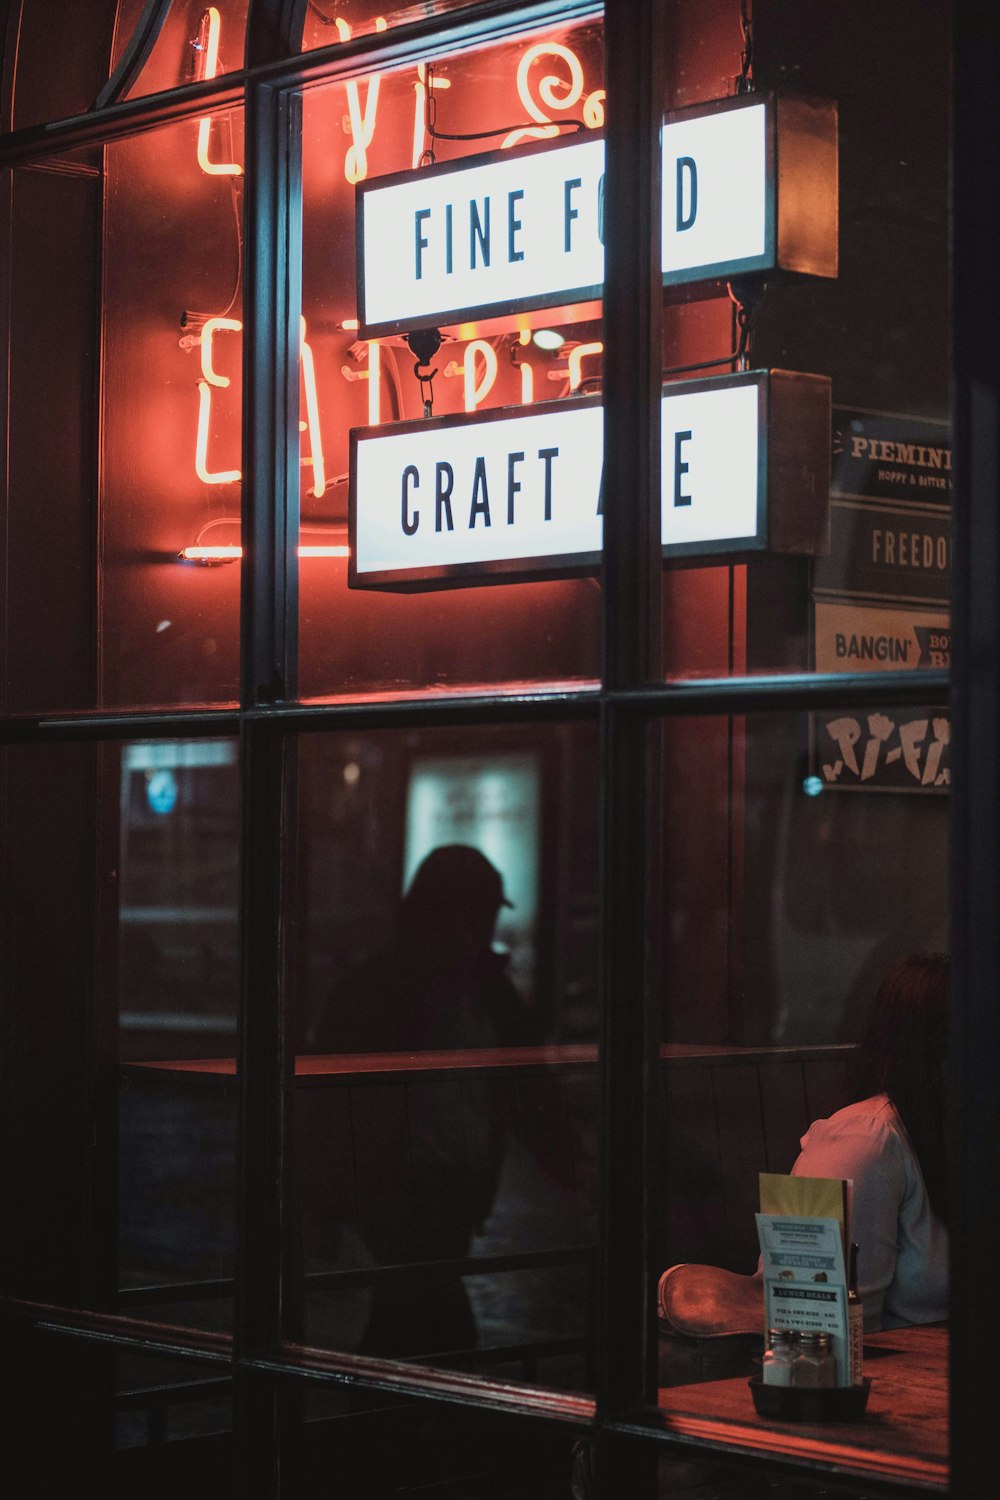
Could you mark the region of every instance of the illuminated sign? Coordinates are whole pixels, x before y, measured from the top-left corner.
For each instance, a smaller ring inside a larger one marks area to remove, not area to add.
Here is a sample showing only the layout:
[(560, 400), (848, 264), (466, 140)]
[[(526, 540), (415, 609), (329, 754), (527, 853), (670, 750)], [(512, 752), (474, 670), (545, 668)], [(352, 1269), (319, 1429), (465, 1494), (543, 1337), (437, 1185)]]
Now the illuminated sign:
[[(604, 143), (598, 134), (585, 134), (359, 183), (357, 190), (359, 321), (368, 338), (599, 299), (604, 277), (603, 220)], [(837, 270), (837, 112), (830, 102), (768, 94), (736, 97), (671, 114), (663, 128), (662, 268), (666, 287), (772, 269), (835, 277)]]
[[(350, 583), (352, 587), (421, 588), (592, 571), (599, 565), (602, 542), (603, 411), (598, 398), (584, 398), (351, 432)], [(768, 550), (813, 553), (824, 546), (830, 466), (830, 385), (826, 378), (779, 371), (758, 371), (666, 386), (662, 397), (662, 545), (664, 558), (687, 558)]]
[(603, 138), (588, 136), (552, 147), (544, 143), (449, 164), (375, 180), (358, 187), (359, 318), (364, 332), (382, 334), (448, 322), (466, 321), (486, 309), (511, 313), (561, 302), (586, 302), (600, 297), (605, 263), (598, 222), (604, 161)]

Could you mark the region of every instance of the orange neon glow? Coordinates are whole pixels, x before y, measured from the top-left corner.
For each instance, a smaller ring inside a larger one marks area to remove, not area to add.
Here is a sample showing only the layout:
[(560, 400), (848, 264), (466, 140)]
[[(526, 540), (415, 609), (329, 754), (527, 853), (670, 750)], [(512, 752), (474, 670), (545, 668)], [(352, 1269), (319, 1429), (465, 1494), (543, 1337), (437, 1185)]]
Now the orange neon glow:
[[(197, 154), (198, 164), (207, 175), (232, 176), (242, 175), (242, 167), (236, 163), (213, 163), (209, 158), (209, 143), (211, 127), (211, 117), (205, 117), (199, 120)], [(206, 13), (208, 23), (207, 38), (204, 55), (205, 61), (201, 76), (205, 79), (212, 79), (217, 75), (219, 43), (221, 23), (218, 7), (209, 6)]]
[[(522, 359), (518, 361), (517, 367), (520, 371), (521, 387), (521, 400), (523, 404), (530, 404), (534, 398), (533, 368)], [(532, 339), (531, 330), (523, 328), (519, 331), (518, 342), (522, 348), (530, 346)]]
[[(543, 139), (559, 135), (559, 129), (542, 105), (553, 111), (564, 111), (572, 107), (582, 97), (584, 86), (583, 69), (575, 52), (562, 44), (541, 42), (527, 48), (519, 62), (516, 76), (517, 92), (526, 113), (539, 124), (533, 127), (521, 127), (509, 133), (501, 144), (501, 149), (506, 149), (525, 139)], [(545, 74), (537, 84), (541, 105), (532, 92), (530, 74), (532, 63), (544, 56), (558, 57), (566, 64), (570, 77), (569, 83), (555, 74)]]
[(344, 171), (348, 182), (352, 184), (364, 180), (368, 172), (367, 149), (371, 143), (375, 132), (380, 85), (380, 80), (377, 76), (369, 81), (363, 108), (361, 102), (358, 81), (352, 80), (347, 82), (348, 110), (352, 144), (346, 153)]
[(326, 487), (325, 467), (320, 425), (314, 361), (311, 348), (306, 340), (306, 319), (300, 318), (300, 358), (305, 396), (307, 429), (309, 434), (310, 457), (302, 462), (311, 463), (313, 471), (313, 495), (318, 499), (325, 493)]
[[(217, 562), (234, 561), (242, 558), (243, 550), (242, 545), (211, 545), (207, 546), (193, 545), (182, 549), (180, 555), (185, 561)], [(299, 558), (346, 558), (350, 556), (350, 547), (344, 544), (325, 545), (304, 545), (297, 548)]]
[[(344, 170), (347, 181), (352, 184), (364, 180), (368, 172), (367, 150), (373, 139), (377, 121), (377, 113), (381, 78), (377, 76), (368, 81), (368, 87), (363, 107), (360, 95), (360, 81), (352, 79), (346, 83), (349, 125), (352, 142), (346, 154)], [(335, 23), (341, 41), (351, 41), (352, 32), (349, 23), (338, 17)], [(384, 32), (387, 28), (387, 22), (384, 17), (377, 17), (375, 23), (375, 32)]]
[(218, 546), (192, 546), (183, 548), (180, 555), (186, 561), (231, 561), (242, 557), (242, 546)]
[(368, 419), (369, 425), (378, 425), (381, 420), (381, 371), (380, 344), (371, 340), (368, 344)]
[(225, 471), (210, 471), (207, 466), (207, 454), (212, 394), (212, 386), (202, 378), (198, 381), (199, 399), (199, 411), (196, 446), (195, 467), (197, 476), (204, 484), (219, 484), (237, 482), (241, 479), (241, 471), (237, 469)]
[(584, 102), (582, 112), (584, 123), (590, 128), (602, 128), (605, 122), (604, 102), (606, 98), (606, 90), (598, 89), (589, 94)]
[(215, 333), (222, 330), (240, 332), (243, 326), (241, 320), (225, 317), (214, 317), (206, 320), (202, 328), (200, 341), (201, 351), (201, 367), (203, 379), (210, 385), (224, 388), (230, 386), (230, 378), (219, 374), (214, 370), (212, 359), (212, 344)]
[(345, 331), (357, 331), (359, 328), (359, 320), (355, 318), (353, 319), (344, 319), (340, 326)]
[(579, 344), (569, 352), (568, 361), (569, 386), (571, 391), (578, 389), (582, 380), (582, 362), (584, 358), (601, 354), (604, 348), (603, 343), (599, 342)]
[[(496, 353), (491, 344), (483, 340), (473, 340), (466, 348), (463, 368), (464, 380), (464, 408), (466, 412), (473, 412), (492, 388), (496, 380), (498, 372), (498, 361)], [(478, 379), (476, 369), (477, 357), (482, 360), (482, 376)]]

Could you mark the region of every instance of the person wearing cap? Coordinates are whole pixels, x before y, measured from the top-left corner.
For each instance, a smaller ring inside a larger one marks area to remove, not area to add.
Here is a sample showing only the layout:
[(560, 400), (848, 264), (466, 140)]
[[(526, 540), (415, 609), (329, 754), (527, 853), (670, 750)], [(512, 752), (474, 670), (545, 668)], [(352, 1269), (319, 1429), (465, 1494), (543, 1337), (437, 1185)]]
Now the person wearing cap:
[[(453, 843), (433, 849), (418, 867), (401, 902), (393, 941), (351, 971), (333, 993), (325, 1033), (337, 1051), (383, 1052), (491, 1051), (534, 1041), (528, 1008), (506, 972), (507, 956), (492, 947), (500, 907), (510, 907), (499, 871), (477, 848)], [(493, 1074), (464, 1074), (461, 1084), (435, 1080), (410, 1089), (407, 1116), (409, 1183), (417, 1197), (405, 1248), (407, 1262), (461, 1261), (469, 1254), (474, 1233), (481, 1230), (494, 1202), (509, 1130), (509, 1091)], [(453, 1271), (425, 1277), (412, 1287), (382, 1279), (374, 1286), (364, 1350), (375, 1354), (426, 1354), (475, 1347), (475, 1322), (462, 1277)], [(400, 1260), (399, 1224), (366, 1231), (367, 1246), (377, 1264)]]

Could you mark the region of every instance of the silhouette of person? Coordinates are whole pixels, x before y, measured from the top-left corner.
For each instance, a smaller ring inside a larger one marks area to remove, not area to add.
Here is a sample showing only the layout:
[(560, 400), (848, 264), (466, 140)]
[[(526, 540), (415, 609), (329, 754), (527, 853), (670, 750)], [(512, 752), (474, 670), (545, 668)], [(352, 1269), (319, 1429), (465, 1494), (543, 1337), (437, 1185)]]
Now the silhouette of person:
[[(477, 848), (458, 844), (437, 847), (424, 858), (402, 899), (394, 942), (353, 970), (332, 995), (330, 1036), (340, 1033), (340, 1051), (477, 1052), (456, 1077), (420, 1075), (406, 1081), (408, 1224), (374, 1212), (363, 1232), (376, 1264), (459, 1262), (469, 1255), (473, 1234), (482, 1228), (495, 1199), (509, 1125), (509, 1091), (500, 1079), (480, 1066), (491, 1051), (532, 1041), (528, 1009), (506, 972), (507, 957), (492, 947), (500, 907), (508, 905), (500, 873)], [(475, 1322), (462, 1276), (454, 1265), (375, 1280), (365, 1348), (369, 1353), (424, 1354), (470, 1349), (476, 1342)], [(454, 1060), (442, 1059), (442, 1068), (454, 1067)]]

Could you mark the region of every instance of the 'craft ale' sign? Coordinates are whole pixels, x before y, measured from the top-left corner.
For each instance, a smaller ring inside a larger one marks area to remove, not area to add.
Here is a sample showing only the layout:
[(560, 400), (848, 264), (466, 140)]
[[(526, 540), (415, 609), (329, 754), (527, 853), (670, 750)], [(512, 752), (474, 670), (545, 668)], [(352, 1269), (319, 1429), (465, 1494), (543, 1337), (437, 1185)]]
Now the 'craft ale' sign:
[[(364, 338), (560, 306), (586, 305), (600, 299), (604, 275), (604, 141), (590, 132), (512, 151), (501, 151), (360, 183), (357, 190), (359, 320)], [(718, 101), (669, 115), (662, 132), (662, 268), (664, 285), (684, 285), (773, 269), (827, 276), (837, 272), (837, 108), (828, 102), (765, 93)]]
[[(543, 577), (595, 570), (602, 545), (603, 410), (596, 397), (357, 430), (351, 433), (350, 583), (353, 587), (416, 588)], [(757, 371), (666, 386), (662, 395), (662, 555), (678, 559), (743, 554), (761, 550), (814, 553), (824, 546), (830, 462), (830, 386), (827, 378), (780, 371)]]

